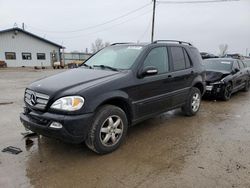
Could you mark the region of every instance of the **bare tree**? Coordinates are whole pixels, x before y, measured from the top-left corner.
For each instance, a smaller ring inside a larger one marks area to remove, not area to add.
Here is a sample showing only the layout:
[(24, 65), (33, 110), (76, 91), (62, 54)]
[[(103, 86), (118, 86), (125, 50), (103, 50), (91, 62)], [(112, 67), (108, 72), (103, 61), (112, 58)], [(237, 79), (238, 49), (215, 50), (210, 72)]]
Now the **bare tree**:
[(91, 47), (92, 45), (92, 52), (94, 53), (101, 49), (110, 45), (110, 43), (108, 42), (103, 43), (103, 40), (99, 38), (97, 39), (96, 39), (94, 43), (92, 43)]
[(220, 52), (220, 56), (225, 56), (227, 54), (228, 46), (227, 44), (220, 44), (219, 47)]
[(110, 43), (109, 42), (105, 42), (104, 47), (110, 46)]

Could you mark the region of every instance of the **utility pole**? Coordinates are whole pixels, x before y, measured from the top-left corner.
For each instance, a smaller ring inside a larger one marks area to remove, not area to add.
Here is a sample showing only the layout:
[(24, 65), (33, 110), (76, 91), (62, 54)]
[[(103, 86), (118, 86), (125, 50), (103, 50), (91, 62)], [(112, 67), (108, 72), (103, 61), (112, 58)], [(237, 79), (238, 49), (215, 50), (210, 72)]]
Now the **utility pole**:
[(155, 20), (155, 12), (156, 0), (153, 0), (153, 12), (152, 23), (152, 27), (151, 40), (151, 44), (154, 40), (154, 26), (155, 22), (154, 24)]

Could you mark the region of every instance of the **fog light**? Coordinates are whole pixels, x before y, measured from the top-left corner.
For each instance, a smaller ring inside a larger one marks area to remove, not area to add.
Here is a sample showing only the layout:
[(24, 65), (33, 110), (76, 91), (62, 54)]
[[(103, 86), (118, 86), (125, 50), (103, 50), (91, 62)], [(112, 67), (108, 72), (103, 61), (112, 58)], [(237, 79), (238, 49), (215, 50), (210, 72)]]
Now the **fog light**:
[(52, 122), (50, 125), (51, 128), (55, 128), (58, 129), (62, 128), (62, 124), (58, 122)]

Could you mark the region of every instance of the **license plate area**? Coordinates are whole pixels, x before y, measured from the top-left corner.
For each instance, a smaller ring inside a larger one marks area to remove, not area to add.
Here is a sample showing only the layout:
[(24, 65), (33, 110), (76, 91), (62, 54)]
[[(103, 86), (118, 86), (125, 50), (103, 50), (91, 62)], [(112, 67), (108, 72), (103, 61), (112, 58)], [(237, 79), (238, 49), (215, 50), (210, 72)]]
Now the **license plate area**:
[(212, 91), (213, 87), (214, 86), (206, 86), (206, 91)]

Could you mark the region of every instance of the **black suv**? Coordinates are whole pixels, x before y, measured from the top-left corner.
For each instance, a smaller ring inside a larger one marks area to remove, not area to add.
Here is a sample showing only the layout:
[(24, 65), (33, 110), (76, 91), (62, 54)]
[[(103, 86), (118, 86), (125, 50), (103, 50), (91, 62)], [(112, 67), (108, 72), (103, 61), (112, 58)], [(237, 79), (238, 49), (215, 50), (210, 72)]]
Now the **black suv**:
[(98, 153), (102, 154), (114, 151), (123, 142), (128, 127), (163, 112), (177, 108), (182, 108), (183, 112), (188, 116), (195, 115), (198, 111), (200, 106), (201, 96), (205, 90), (205, 72), (201, 63), (202, 60), (198, 50), (190, 44), (185, 42), (163, 40), (165, 41), (158, 41), (148, 44), (116, 43), (99, 51), (78, 68), (66, 71), (62, 73), (36, 81), (29, 86), (25, 91), (25, 106), (24, 111), (20, 116), (21, 121), (26, 128), (32, 131), (45, 136), (52, 137), (75, 143), (80, 143), (84, 141), (89, 148)]

